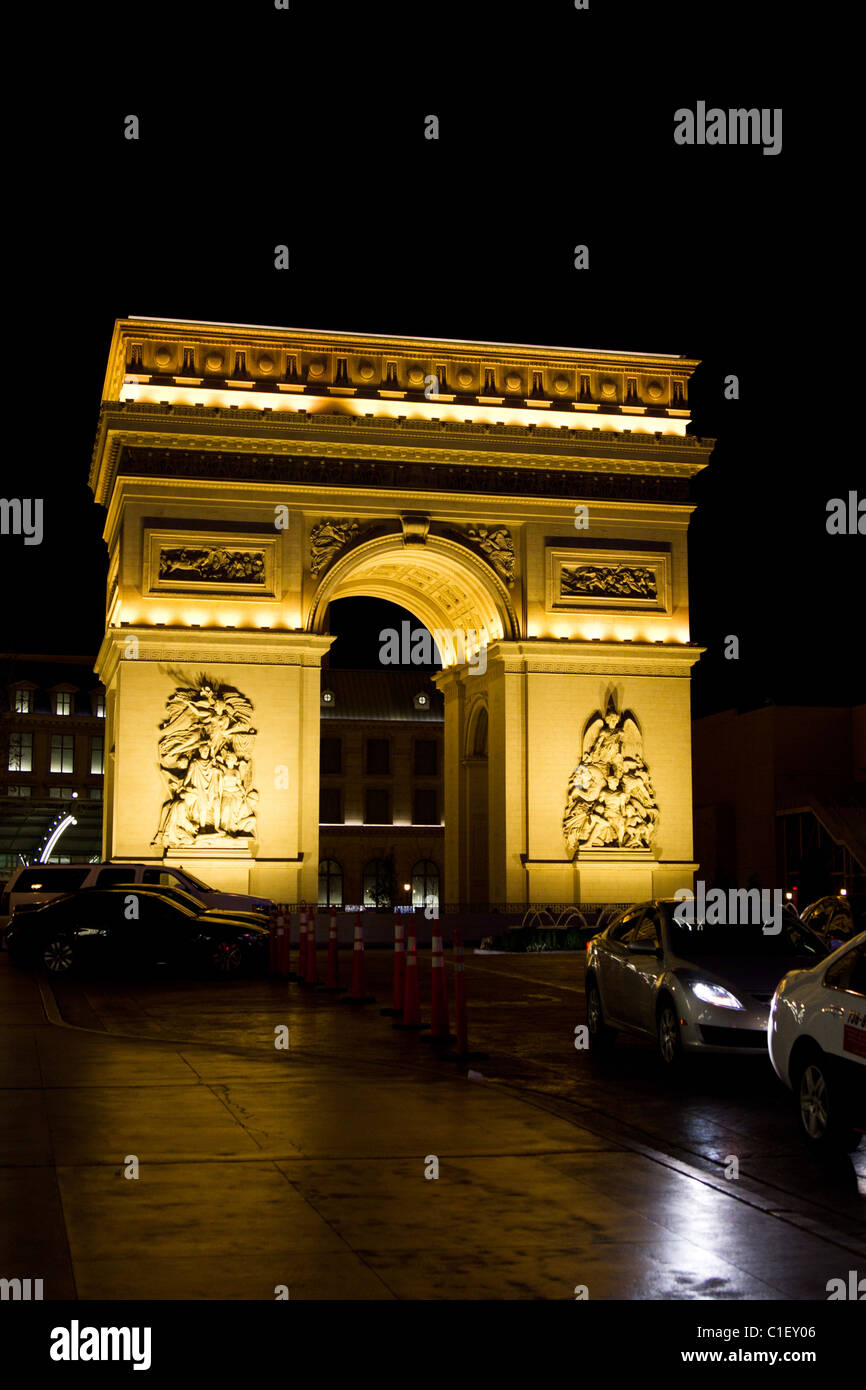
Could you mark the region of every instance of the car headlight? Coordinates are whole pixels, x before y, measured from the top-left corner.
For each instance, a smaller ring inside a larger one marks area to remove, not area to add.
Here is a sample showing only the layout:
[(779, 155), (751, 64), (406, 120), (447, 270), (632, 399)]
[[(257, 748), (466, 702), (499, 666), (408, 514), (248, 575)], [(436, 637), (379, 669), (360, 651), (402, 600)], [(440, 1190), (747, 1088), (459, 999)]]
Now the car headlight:
[(692, 992), (703, 1002), (722, 1008), (737, 1010), (741, 1010), (745, 1007), (733, 994), (720, 985), (699, 981), (691, 984)]

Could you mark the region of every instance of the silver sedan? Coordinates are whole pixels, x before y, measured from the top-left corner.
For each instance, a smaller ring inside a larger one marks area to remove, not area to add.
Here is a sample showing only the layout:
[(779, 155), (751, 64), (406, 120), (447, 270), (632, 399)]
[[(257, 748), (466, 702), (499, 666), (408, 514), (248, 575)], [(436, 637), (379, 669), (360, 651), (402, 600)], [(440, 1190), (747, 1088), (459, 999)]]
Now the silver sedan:
[(680, 924), (674, 916), (677, 901), (667, 898), (637, 905), (622, 912), (605, 930), (587, 942), (586, 1005), (590, 1047), (596, 1052), (612, 1044), (619, 1029), (657, 1040), (661, 1059), (672, 1068), (688, 1053), (699, 1052), (767, 1054), (767, 1031), (771, 1001), (778, 982), (788, 971), (813, 965), (827, 955), (826, 945), (805, 926), (786, 915), (776, 934), (765, 934), (761, 925), (717, 926), (698, 921)]

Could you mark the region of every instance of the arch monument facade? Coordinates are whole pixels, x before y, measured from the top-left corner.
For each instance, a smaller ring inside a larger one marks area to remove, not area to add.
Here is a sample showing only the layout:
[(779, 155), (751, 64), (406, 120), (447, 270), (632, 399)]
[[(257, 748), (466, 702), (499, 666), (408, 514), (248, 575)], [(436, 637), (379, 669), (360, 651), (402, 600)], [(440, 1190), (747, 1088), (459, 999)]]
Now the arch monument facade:
[(688, 383), (697, 362), (672, 356), (145, 319), (118, 320), (111, 344), (90, 478), (94, 498), (107, 509), (104, 536), (109, 555), (105, 634), (96, 666), (106, 690), (104, 858), (181, 864), (218, 885), (290, 902), (317, 900), (321, 661), (329, 647), (328, 604), (354, 594), (399, 602), (433, 633), (441, 651), (445, 722), (444, 902), (474, 907), (634, 900), (691, 886), (693, 875), (689, 680), (701, 650), (689, 641), (687, 548), (691, 478), (707, 464), (713, 443), (688, 435)]

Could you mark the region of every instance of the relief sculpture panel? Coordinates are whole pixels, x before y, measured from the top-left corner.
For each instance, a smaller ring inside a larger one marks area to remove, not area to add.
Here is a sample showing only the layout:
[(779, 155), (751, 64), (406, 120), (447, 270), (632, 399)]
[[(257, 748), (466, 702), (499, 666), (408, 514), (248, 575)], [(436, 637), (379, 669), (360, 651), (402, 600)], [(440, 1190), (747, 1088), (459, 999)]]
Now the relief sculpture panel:
[(168, 795), (162, 807), (157, 832), (152, 843), (168, 847), (218, 847), (256, 839), (256, 808), (259, 795), (252, 782), (252, 749), (257, 730), (251, 726), (252, 704), (239, 690), (201, 674), (191, 688), (177, 687), (166, 703), (167, 716), (159, 726), (158, 755), (160, 769), (166, 781)]
[(563, 822), (563, 833), (570, 852), (603, 848), (648, 850), (660, 816), (651, 779), (643, 754), (643, 738), (632, 711), (618, 712), (611, 698), (604, 714), (599, 709), (589, 718), (582, 741), (581, 757), (569, 782)]

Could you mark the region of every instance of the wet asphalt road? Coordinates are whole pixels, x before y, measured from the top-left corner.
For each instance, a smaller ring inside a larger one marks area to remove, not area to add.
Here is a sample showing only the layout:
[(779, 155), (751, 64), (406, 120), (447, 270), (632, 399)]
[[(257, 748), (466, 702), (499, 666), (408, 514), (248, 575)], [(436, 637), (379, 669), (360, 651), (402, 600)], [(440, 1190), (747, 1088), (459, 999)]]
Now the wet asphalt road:
[[(0, 1265), (6, 1277), (45, 1277), (45, 1299), (271, 1300), (284, 1287), (293, 1300), (484, 1299), (825, 1300), (830, 1281), (866, 1269), (866, 1147), (828, 1163), (815, 1159), (799, 1140), (789, 1098), (764, 1060), (701, 1058), (674, 1082), (663, 1075), (652, 1045), (623, 1038), (602, 1065), (574, 1047), (575, 1028), (584, 1022), (583, 955), (468, 956), (470, 1045), (488, 1057), (458, 1064), (416, 1034), (396, 1031), (378, 1009), (391, 1003), (392, 956), (367, 952), (368, 985), (378, 1001), (360, 1008), (290, 981), (52, 980), (0, 964), (0, 1104), (7, 1122), (0, 1132)], [(421, 953), (421, 1012), (427, 1012), (431, 960)], [(276, 1030), (286, 1030), (288, 1049), (275, 1048)]]
[[(480, 955), (467, 953), (470, 1047), (489, 1055), (469, 1065), (488, 1081), (603, 1138), (625, 1143), (661, 1162), (683, 1163), (734, 1190), (727, 1175), (737, 1159), (739, 1188), (762, 1209), (794, 1213), (840, 1234), (862, 1238), (866, 1216), (866, 1137), (855, 1153), (830, 1160), (816, 1158), (799, 1137), (790, 1096), (766, 1060), (737, 1056), (693, 1058), (675, 1079), (664, 1074), (653, 1045), (621, 1034), (610, 1056), (601, 1062), (575, 1047), (575, 1027), (585, 1022), (583, 954)], [(378, 1010), (392, 1002), (392, 954), (378, 948), (366, 951), (367, 984), (377, 1003), (350, 1009), (337, 998), (295, 983), (263, 979), (227, 982), (100, 980), (53, 983), (54, 994), (66, 1022), (115, 1033), (247, 1050), (270, 1047), (277, 1023), (289, 1024), (292, 1054), (370, 1065), (386, 1087), (388, 1073), (465, 1073), (468, 1065), (451, 1062), (421, 1036), (396, 1032)], [(429, 952), (419, 952), (422, 1016), (429, 1023)], [(341, 982), (348, 982), (351, 953), (341, 952)], [(453, 986), (448, 968), (449, 1004), (453, 1024)], [(324, 979), (325, 955), (318, 956), (319, 975)]]

